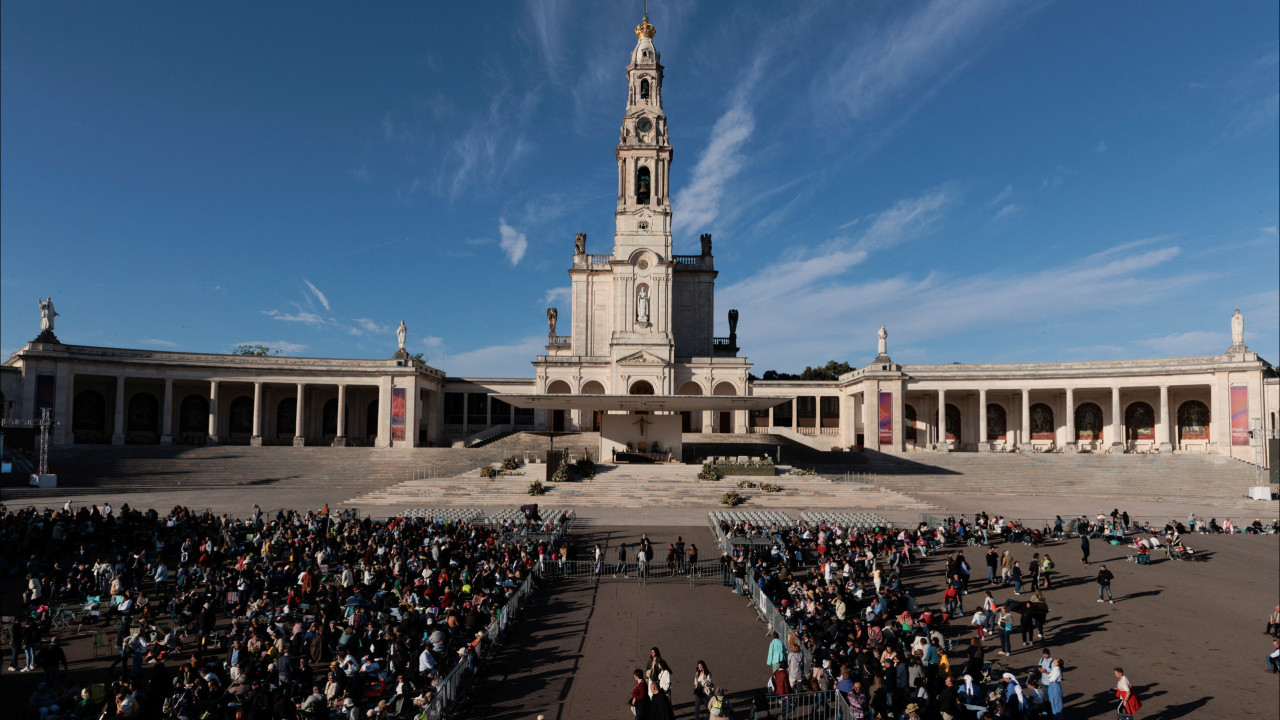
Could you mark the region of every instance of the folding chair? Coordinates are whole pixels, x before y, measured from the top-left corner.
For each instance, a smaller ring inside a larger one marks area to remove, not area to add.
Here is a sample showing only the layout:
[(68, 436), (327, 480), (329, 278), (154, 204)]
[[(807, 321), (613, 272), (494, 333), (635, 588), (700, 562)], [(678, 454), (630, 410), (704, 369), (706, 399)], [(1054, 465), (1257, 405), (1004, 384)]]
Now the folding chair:
[(112, 649), (110, 640), (108, 640), (108, 631), (95, 631), (93, 634), (93, 653), (96, 658), (100, 650), (104, 650), (109, 653)]

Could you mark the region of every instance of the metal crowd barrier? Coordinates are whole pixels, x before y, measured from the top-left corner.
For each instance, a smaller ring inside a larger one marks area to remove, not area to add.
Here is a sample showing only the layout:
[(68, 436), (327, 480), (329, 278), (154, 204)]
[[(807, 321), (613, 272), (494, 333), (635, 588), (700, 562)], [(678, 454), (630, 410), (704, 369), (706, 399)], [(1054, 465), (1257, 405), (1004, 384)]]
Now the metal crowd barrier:
[(719, 559), (709, 560), (700, 560), (695, 563), (688, 562), (669, 568), (664, 560), (657, 562), (647, 562), (642, 570), (638, 562), (630, 560), (620, 565), (616, 560), (603, 562), (598, 573), (594, 561), (571, 561), (561, 562), (549, 560), (543, 564), (546, 577), (557, 577), (567, 579), (587, 579), (597, 582), (633, 582), (637, 583), (683, 581), (693, 585), (724, 581), (724, 571)]
[(767, 695), (767, 712), (759, 713), (754, 717), (767, 717), (782, 720), (844, 720), (853, 717), (847, 702), (836, 690), (818, 692), (796, 692), (786, 695)]

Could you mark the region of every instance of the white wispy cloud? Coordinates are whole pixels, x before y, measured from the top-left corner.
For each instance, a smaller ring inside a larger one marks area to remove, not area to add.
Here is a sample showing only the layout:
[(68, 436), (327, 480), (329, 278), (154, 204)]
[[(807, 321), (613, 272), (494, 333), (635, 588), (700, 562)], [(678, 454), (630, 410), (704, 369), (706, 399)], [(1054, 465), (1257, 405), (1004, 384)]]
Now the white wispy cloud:
[(551, 307), (556, 301), (563, 301), (568, 302), (571, 297), (571, 287), (552, 288), (547, 290), (544, 297), (544, 303)]
[(1267, 226), (1259, 229), (1265, 234), (1276, 235), (1278, 231), (1277, 226)]
[(1001, 208), (996, 214), (994, 218), (998, 220), (1017, 213), (1021, 210), (1021, 206), (1015, 203), (1009, 203)]
[(1097, 144), (1093, 150), (1097, 153), (1106, 153), (1109, 149), (1109, 144), (1104, 140), (1100, 140)]
[(1139, 340), (1140, 345), (1151, 350), (1155, 355), (1163, 357), (1179, 357), (1213, 355), (1223, 352), (1230, 343), (1229, 333), (1195, 330)]
[(720, 215), (720, 206), (726, 184), (743, 170), (747, 161), (743, 148), (755, 130), (755, 119), (751, 109), (750, 96), (759, 79), (763, 54), (737, 87), (730, 107), (714, 124), (707, 144), (694, 167), (690, 182), (673, 200), (673, 233), (698, 232), (711, 229), (711, 224)]
[(1094, 323), (1117, 312), (1115, 297), (1140, 298), (1143, 304), (1165, 303), (1204, 282), (1209, 276), (1192, 272), (1178, 273), (1165, 269), (1182, 251), (1159, 237), (1127, 242), (1075, 262), (1031, 272), (996, 267), (976, 275), (948, 276), (944, 269), (869, 278), (852, 271), (876, 251), (928, 233), (937, 226), (955, 197), (945, 189), (902, 201), (876, 216), (864, 233), (853, 238), (837, 238), (804, 255), (783, 255), (765, 270), (723, 289), (716, 303), (741, 310), (740, 340), (760, 369), (798, 367), (832, 358), (866, 361), (874, 354), (875, 330), (882, 321), (889, 325), (891, 350), (979, 330), (1030, 331), (1044, 328), (1043, 314), (1008, 312), (1015, 308), (1053, 308), (1055, 326), (1071, 322)]
[(325, 295), (312, 283), (304, 276), (303, 281), (314, 296), (320, 303), (326, 312), (330, 312), (331, 310), (330, 304)]
[(276, 309), (265, 311), (262, 313), (274, 319), (289, 322), (297, 322), (309, 325), (319, 326), (329, 324), (330, 319), (317, 313), (299, 309), (297, 312), (283, 312)]
[(499, 219), (500, 247), (506, 254), (508, 259), (512, 266), (517, 265), (525, 255), (528, 243), (525, 235), (519, 232), (506, 223), (505, 220)]
[(546, 335), (540, 337), (536, 336), (522, 338), (511, 344), (482, 347), (454, 354), (443, 353), (438, 356), (438, 361), (432, 361), (433, 366), (447, 369), (453, 368), (455, 372), (465, 372), (468, 377), (527, 377), (531, 375), (531, 363), (538, 354), (545, 354)]
[(166, 340), (153, 338), (145, 338), (139, 341), (144, 344), (163, 347), (176, 347), (178, 343)]
[(1002, 204), (1012, 196), (1014, 192), (1014, 187), (1010, 184), (1005, 186), (988, 204), (988, 207), (994, 207)]
[(904, 99), (914, 100), (930, 94), (966, 65), (972, 56), (989, 45), (989, 32), (1005, 13), (1020, 9), (1017, 3), (966, 2), (962, 0), (931, 0), (850, 43), (839, 51), (832, 69), (821, 76), (814, 92), (826, 107), (833, 99), (842, 105), (851, 119), (857, 120), (878, 114), (886, 107)]
[(361, 317), (353, 319), (354, 327), (359, 331), (374, 334), (378, 334), (389, 333), (391, 330), (390, 326), (376, 322), (368, 318)]

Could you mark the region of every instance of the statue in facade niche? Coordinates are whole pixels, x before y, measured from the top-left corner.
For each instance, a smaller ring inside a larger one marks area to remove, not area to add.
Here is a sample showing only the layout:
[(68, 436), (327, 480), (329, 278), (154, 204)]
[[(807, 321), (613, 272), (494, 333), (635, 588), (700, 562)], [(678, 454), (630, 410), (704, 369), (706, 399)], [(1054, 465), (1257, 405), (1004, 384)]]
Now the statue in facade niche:
[(558, 318), (558, 313), (557, 308), (551, 307), (547, 309), (547, 320), (549, 328), (549, 337), (555, 337), (556, 333), (556, 326)]
[(882, 324), (877, 334), (878, 338), (877, 352), (879, 356), (887, 357), (887, 332), (884, 324)]
[(709, 233), (705, 233), (700, 236), (701, 246), (701, 254), (704, 256), (710, 256), (712, 253), (712, 235)]
[(41, 330), (52, 332), (54, 329), (54, 319), (57, 315), (50, 297), (46, 297), (44, 301), (37, 300), (41, 313)]
[(406, 343), (407, 329), (403, 320), (402, 319), (396, 331), (399, 351), (404, 352)]
[(1232, 346), (1243, 346), (1243, 318), (1238, 307), (1236, 308), (1231, 320), (1231, 324)]
[(587, 237), (585, 233), (578, 232), (575, 236), (574, 247), (575, 245), (575, 254), (585, 254), (586, 242)]
[(637, 298), (637, 321), (641, 323), (649, 323), (649, 298), (647, 286), (641, 285)]

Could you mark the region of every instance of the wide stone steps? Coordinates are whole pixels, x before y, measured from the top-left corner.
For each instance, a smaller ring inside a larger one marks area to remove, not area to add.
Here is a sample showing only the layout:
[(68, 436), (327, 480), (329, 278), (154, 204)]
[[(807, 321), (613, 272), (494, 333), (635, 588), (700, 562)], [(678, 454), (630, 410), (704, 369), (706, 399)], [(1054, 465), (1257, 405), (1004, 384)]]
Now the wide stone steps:
[(993, 495), (1080, 496), (1121, 499), (1178, 500), (1209, 504), (1237, 501), (1254, 479), (1251, 466), (1215, 456), (1191, 455), (1101, 455), (931, 454), (919, 453), (898, 458), (865, 454), (853, 470), (859, 481), (905, 493), (935, 495), (942, 493)]
[[(525, 474), (486, 479), (473, 472), (451, 478), (408, 481), (392, 487), (353, 497), (347, 505), (385, 507), (398, 510), (416, 507), (448, 505), (511, 505), (539, 501), (565, 507), (721, 507), (719, 500), (722, 493), (733, 490), (748, 498), (746, 507), (758, 508), (830, 507), (835, 508), (885, 508), (929, 511), (939, 508), (895, 491), (852, 483), (841, 483), (815, 476), (727, 477), (719, 481), (696, 480), (697, 467), (689, 465), (621, 467), (601, 466), (594, 480), (584, 482), (544, 483), (548, 494), (536, 497), (527, 494), (527, 487), (535, 479), (544, 479), (544, 466), (534, 465), (520, 469)], [(767, 493), (757, 488), (736, 488), (739, 479), (770, 482), (784, 487), (781, 492)]]

